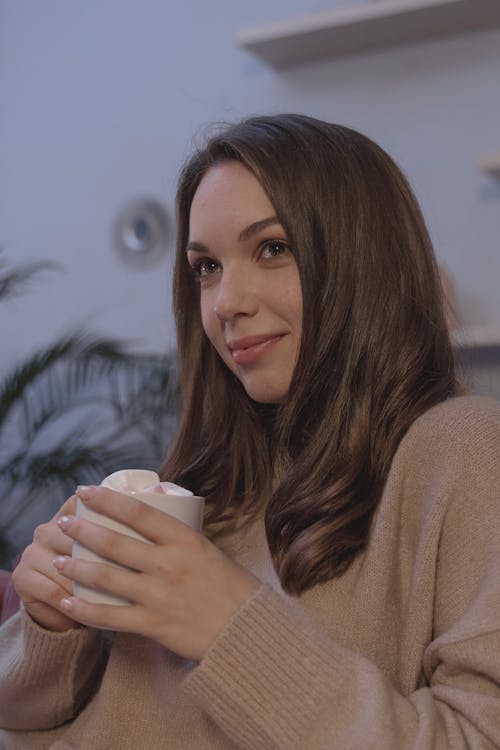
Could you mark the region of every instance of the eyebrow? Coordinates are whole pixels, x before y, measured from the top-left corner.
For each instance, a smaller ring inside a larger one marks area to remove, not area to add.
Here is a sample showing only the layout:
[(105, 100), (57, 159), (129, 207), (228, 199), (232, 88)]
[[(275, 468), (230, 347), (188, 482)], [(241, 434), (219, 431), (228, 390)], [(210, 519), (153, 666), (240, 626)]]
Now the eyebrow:
[(270, 217), (257, 221), (251, 224), (241, 231), (238, 237), (239, 241), (245, 241), (252, 238), (256, 234), (270, 226), (280, 224), (280, 222), (277, 216), (270, 216)]
[[(243, 242), (248, 240), (268, 227), (274, 225), (280, 225), (280, 222), (277, 216), (271, 216), (252, 223), (243, 229), (238, 236), (238, 241)], [(186, 252), (192, 251), (199, 252), (207, 252), (207, 247), (202, 243), (195, 241), (191, 241), (187, 243)]]

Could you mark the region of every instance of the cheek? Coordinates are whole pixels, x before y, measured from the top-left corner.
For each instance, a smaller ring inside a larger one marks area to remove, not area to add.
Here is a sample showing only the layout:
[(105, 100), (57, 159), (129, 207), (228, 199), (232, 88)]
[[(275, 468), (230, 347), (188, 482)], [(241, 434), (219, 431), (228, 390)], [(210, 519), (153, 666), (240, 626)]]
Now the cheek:
[(206, 304), (205, 305), (202, 298), (200, 306), (201, 320), (203, 329), (208, 338), (212, 340), (213, 335), (214, 323), (213, 319), (214, 315), (213, 310), (211, 314)]
[(202, 327), (207, 337), (215, 348), (219, 351), (221, 347), (222, 335), (220, 322), (215, 313), (213, 307), (214, 307), (207, 298), (202, 295), (200, 302), (200, 308)]
[(281, 288), (281, 295), (276, 297), (276, 287), (272, 291), (277, 305), (279, 305), (281, 313), (295, 329), (301, 329), (302, 323), (302, 315), (303, 309), (301, 289), (297, 274), (297, 278), (293, 278), (287, 286), (283, 285)]

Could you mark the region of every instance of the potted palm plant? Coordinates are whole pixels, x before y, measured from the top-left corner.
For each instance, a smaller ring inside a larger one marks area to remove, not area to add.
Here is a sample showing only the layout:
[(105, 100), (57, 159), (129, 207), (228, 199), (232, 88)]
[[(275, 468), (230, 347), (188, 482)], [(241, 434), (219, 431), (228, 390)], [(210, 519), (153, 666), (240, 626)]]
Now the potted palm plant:
[[(7, 565), (29, 539), (36, 524), (53, 514), (78, 483), (97, 483), (107, 474), (124, 467), (157, 468), (165, 453), (175, 425), (177, 394), (174, 356), (134, 354), (122, 341), (75, 330), (39, 349), (9, 371), (0, 381), (0, 566)], [(42, 271), (54, 267), (47, 263), (34, 263), (8, 268), (4, 262), (0, 267), (0, 301), (15, 293)]]

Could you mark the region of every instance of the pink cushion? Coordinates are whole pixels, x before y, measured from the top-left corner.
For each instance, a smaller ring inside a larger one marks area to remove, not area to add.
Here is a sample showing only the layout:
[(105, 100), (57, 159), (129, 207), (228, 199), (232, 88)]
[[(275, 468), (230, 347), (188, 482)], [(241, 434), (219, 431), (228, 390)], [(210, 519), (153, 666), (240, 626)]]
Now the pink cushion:
[(20, 600), (11, 582), (11, 573), (0, 569), (0, 625), (19, 609)]

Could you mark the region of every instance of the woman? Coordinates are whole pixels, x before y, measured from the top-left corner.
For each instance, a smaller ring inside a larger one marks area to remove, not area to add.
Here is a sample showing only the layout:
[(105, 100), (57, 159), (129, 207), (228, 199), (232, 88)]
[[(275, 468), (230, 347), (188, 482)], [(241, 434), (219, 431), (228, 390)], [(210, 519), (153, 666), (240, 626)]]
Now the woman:
[[(77, 488), (77, 494), (89, 507), (126, 523), (153, 543), (139, 542), (74, 518), (74, 495), (51, 522), (38, 528), (13, 577), (24, 606), (0, 631), (0, 720), (5, 748), (298, 748), (413, 748), (500, 748), (500, 407), (491, 401), (459, 395), (431, 243), (412, 192), (394, 162), (372, 142), (352, 130), (296, 115), (253, 118), (225, 129), (191, 158), (181, 175), (178, 193), (178, 243), (174, 290), (183, 408), (178, 438), (163, 468), (163, 476), (207, 498), (205, 536), (130, 498), (102, 488)], [(71, 595), (73, 580), (128, 598), (126, 608), (88, 604)], [(71, 560), (73, 539), (129, 569)], [(111, 643), (102, 634), (117, 631)]]

